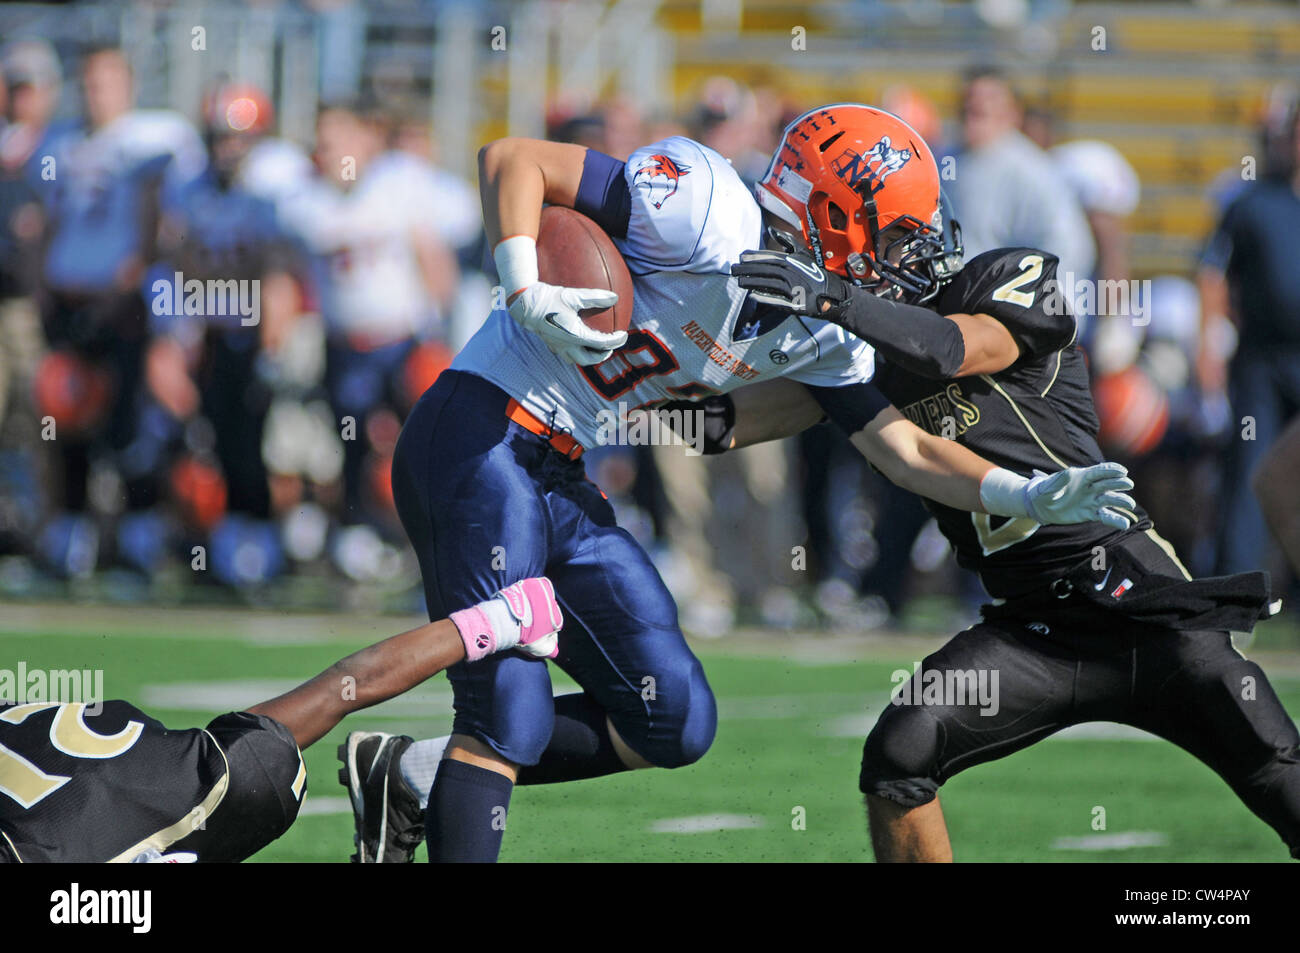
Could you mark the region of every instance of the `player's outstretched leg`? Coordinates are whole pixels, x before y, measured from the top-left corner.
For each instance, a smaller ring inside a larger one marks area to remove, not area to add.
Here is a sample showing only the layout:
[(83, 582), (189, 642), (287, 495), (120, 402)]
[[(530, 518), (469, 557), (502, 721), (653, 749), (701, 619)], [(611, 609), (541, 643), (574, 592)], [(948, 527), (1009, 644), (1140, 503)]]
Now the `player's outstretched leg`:
[(877, 861), (951, 861), (952, 852), (937, 795), (939, 787), (960, 770), (1013, 753), (1074, 722), (1072, 702), (1076, 659), (1066, 645), (1054, 644), (1018, 622), (980, 623), (957, 635), (927, 659), (885, 709), (865, 741), (859, 789), (866, 797), (873, 848)]
[(1259, 665), (1245, 658), (1233, 647), (1228, 632), (1163, 630), (1145, 636), (1139, 641), (1138, 680), (1134, 688), (1135, 712), (1125, 721), (1172, 741), (1217, 771), (1248, 808), (1277, 831), (1295, 859), (1300, 859), (1300, 734)]

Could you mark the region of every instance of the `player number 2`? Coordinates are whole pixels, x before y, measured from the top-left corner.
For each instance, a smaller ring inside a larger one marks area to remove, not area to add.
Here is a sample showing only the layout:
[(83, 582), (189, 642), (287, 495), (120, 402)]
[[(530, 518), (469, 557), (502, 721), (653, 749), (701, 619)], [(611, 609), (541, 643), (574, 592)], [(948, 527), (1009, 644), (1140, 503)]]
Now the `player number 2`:
[[(92, 759), (110, 759), (125, 753), (138, 741), (144, 726), (140, 722), (130, 721), (114, 735), (101, 735), (91, 730), (84, 722), (85, 703), (31, 703), (11, 708), (0, 714), (0, 721), (19, 725), (29, 716), (49, 708), (59, 709), (52, 722), (49, 732), (50, 743), (58, 750), (73, 757)], [(70, 777), (47, 774), (29, 761), (0, 744), (0, 793), (9, 796), (25, 809), (29, 809), (66, 783)]]
[(1032, 306), (1036, 295), (1035, 291), (1024, 292), (1019, 289), (1036, 281), (1041, 275), (1044, 261), (1041, 255), (1026, 255), (1019, 262), (1020, 272), (1014, 277), (993, 292), (992, 299), (996, 301), (1004, 301), (1026, 308)]
[(987, 556), (1023, 541), (1033, 534), (1042, 525), (1030, 518), (1008, 518), (995, 528), (992, 524), (993, 517), (985, 513), (972, 513), (972, 519), (983, 554)]

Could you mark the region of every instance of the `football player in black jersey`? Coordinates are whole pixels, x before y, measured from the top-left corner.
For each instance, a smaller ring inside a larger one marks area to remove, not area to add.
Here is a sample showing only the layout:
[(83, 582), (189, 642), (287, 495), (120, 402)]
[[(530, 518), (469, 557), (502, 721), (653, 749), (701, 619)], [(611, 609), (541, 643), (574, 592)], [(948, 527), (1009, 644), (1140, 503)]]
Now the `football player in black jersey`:
[[(297, 816), (308, 776), (299, 751), (329, 733), (346, 714), (392, 698), (463, 659), (472, 661), (512, 648), (543, 659), (555, 656), (562, 615), (549, 580), (541, 576), (516, 582), (485, 602), (367, 647), (285, 694), (243, 711), (218, 716), (203, 729), (171, 730), (126, 701), (114, 700), (98, 704), (41, 702), (0, 705), (0, 862), (240, 861), (256, 853), (287, 830)], [(384, 816), (375, 816), (375, 804), (354, 804), (361, 852), (391, 850)], [(390, 779), (399, 768), (396, 760), (382, 757), (383, 745), (361, 752), (344, 745), (350, 770), (363, 777), (376, 772)], [(371, 741), (388, 737), (366, 732)]]
[[(1277, 610), (1262, 571), (1194, 581), (1136, 504), (1123, 522), (1046, 526), (1031, 518), (1002, 519), (926, 501), (962, 566), (977, 572), (994, 601), (982, 609), (983, 620), (933, 653), (887, 707), (866, 741), (861, 776), (877, 860), (942, 861), (953, 857), (936, 790), (958, 771), (1015, 752), (1071, 724), (1112, 720), (1142, 728), (1179, 745), (1213, 768), (1300, 858), (1300, 736), (1261, 669), (1236, 651), (1229, 636)], [(748, 252), (732, 270), (758, 312), (770, 308), (830, 320), (875, 346), (879, 364), (872, 384), (918, 426), (964, 444), (995, 464), (1025, 476), (1103, 461), (1083, 354), (1075, 344), (1075, 322), (1055, 283), (1056, 257), (1036, 248), (1006, 248), (980, 254), (962, 266), (959, 228), (944, 208), (936, 173), (928, 188), (891, 202), (885, 175), (846, 175), (861, 168), (889, 168), (870, 156), (920, 155), (925, 143), (884, 141), (865, 158), (839, 155), (833, 106), (817, 127), (780, 152), (759, 189), (775, 251)], [(734, 446), (790, 434), (826, 415), (854, 436), (864, 425), (837, 403), (786, 384), (712, 400), (711, 414), (735, 426), (721, 441)], [(996, 704), (977, 700), (975, 685), (990, 672), (999, 675)]]

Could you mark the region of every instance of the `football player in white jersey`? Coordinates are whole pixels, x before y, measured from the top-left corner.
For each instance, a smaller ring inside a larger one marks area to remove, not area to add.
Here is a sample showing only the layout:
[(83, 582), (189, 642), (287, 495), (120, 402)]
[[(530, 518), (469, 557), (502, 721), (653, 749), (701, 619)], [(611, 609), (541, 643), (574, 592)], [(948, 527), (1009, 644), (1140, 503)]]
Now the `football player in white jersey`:
[(370, 104), (352, 103), (327, 105), (318, 115), (315, 157), (320, 176), (280, 206), (289, 228), (299, 236), (309, 252), (313, 278), (327, 332), (326, 384), (335, 418), (355, 420), (355, 439), (344, 440), (344, 523), (367, 523), (376, 515), (365, 513), (365, 457), (370, 448), (366, 418), (379, 408), (396, 403), (396, 382), (415, 340), (440, 330), (441, 314), (452, 302), (458, 276), (458, 265), (441, 229), (440, 187), (431, 170), (415, 160), (385, 154), (384, 140)]
[[(1132, 506), (1123, 469), (1109, 463), (1028, 480), (914, 426), (871, 387), (873, 348), (829, 322), (751, 303), (728, 272), (743, 251), (763, 243), (763, 212), (723, 156), (689, 139), (673, 137), (635, 151), (626, 163), (577, 145), (517, 139), (494, 141), (480, 152), (480, 183), (485, 222), (509, 310), (497, 310), (409, 415), (394, 458), (393, 487), (399, 514), (419, 558), (430, 617), (445, 615), (445, 607), (476, 602), (517, 578), (547, 573), (567, 617), (556, 663), (582, 686), (583, 692), (553, 698), (547, 665), (513, 656), (448, 669), (457, 707), (451, 737), (416, 743), (397, 737), (367, 746), (368, 759), (346, 767), (347, 783), (384, 784), (385, 831), (357, 820), (362, 855), (410, 860), (409, 831), (425, 819), (430, 860), (491, 861), (498, 856), (512, 785), (576, 780), (639, 767), (688, 765), (704, 755), (716, 731), (716, 701), (678, 626), (676, 607), (647, 554), (617, 524), (603, 493), (586, 478), (580, 458), (611, 410), (663, 405), (789, 377), (822, 396), (842, 391), (852, 399), (821, 403), (869, 459), (900, 485), (967, 511), (1033, 518), (1044, 523), (1128, 520), (1110, 507)], [(543, 202), (573, 208), (589, 216), (612, 237), (633, 276), (636, 297), (629, 331), (606, 334), (585, 327), (577, 312), (614, 303), (610, 291), (555, 287), (539, 282), (535, 244)], [(844, 173), (868, 184), (933, 179), (936, 214), (939, 198), (933, 158), (923, 144), (909, 152), (845, 139), (862, 163)], [(709, 418), (705, 449), (744, 445), (791, 426), (759, 387), (738, 394), (736, 422)], [(825, 242), (824, 254), (845, 253)]]

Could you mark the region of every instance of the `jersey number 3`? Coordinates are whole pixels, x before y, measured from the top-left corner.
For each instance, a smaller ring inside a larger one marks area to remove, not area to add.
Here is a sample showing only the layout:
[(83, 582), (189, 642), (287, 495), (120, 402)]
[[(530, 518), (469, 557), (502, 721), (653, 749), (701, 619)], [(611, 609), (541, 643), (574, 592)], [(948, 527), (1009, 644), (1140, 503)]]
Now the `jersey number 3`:
[(1041, 255), (1025, 255), (1019, 263), (1020, 272), (1009, 281), (997, 288), (991, 295), (993, 301), (1003, 301), (1026, 308), (1032, 307), (1036, 294), (1035, 290), (1027, 292), (1019, 290), (1027, 285), (1032, 285), (1042, 274), (1044, 261)]

